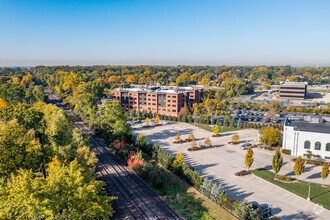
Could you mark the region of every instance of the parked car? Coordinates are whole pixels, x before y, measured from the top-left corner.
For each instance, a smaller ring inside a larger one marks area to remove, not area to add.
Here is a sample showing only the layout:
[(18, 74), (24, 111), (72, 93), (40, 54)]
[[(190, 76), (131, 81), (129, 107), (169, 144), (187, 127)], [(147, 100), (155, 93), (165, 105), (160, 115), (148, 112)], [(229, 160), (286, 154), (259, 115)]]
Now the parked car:
[(265, 204), (261, 204), (260, 206), (259, 204), (259, 207), (261, 211), (262, 212), (264, 217), (269, 218), (272, 214), (272, 209), (269, 205)]
[(245, 150), (252, 146), (252, 144), (250, 143), (247, 143), (243, 144), (240, 148), (242, 149), (240, 150)]
[(265, 204), (263, 204), (259, 205), (259, 203), (255, 201), (252, 201), (251, 204), (253, 209), (256, 210), (256, 209), (260, 209), (261, 213), (262, 213), (264, 218), (267, 219), (272, 215), (272, 209), (269, 205)]

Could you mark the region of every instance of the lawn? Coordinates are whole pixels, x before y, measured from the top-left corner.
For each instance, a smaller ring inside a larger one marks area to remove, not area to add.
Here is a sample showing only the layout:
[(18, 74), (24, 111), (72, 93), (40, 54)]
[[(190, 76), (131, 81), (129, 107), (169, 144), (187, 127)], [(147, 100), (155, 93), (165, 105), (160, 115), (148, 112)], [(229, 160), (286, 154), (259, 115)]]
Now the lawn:
[[(308, 187), (307, 182), (303, 181), (299, 181), (298, 183), (286, 183), (275, 180), (274, 179), (274, 175), (275, 174), (270, 171), (263, 169), (257, 169), (253, 171), (255, 175), (272, 183), (299, 196), (306, 199), (308, 194)], [(330, 186), (323, 187), (319, 184), (313, 183), (311, 183), (311, 199), (310, 201), (317, 204), (322, 204), (324, 208), (330, 210)]]
[(206, 197), (194, 188), (185, 183), (185, 182), (173, 174), (167, 171), (168, 174), (167, 179), (168, 187), (164, 190), (157, 192), (164, 195), (163, 197), (168, 204), (174, 209), (182, 216), (187, 219), (205, 219), (203, 220), (212, 219), (231, 220), (236, 218), (219, 206)]
[[(219, 126), (219, 128), (220, 132), (222, 127), (222, 132), (229, 132), (234, 131), (241, 130), (241, 128), (231, 127)], [(208, 127), (210, 126), (206, 124), (197, 124), (196, 122), (196, 127), (212, 132), (212, 127)], [(193, 123), (189, 123), (190, 125), (194, 125)]]

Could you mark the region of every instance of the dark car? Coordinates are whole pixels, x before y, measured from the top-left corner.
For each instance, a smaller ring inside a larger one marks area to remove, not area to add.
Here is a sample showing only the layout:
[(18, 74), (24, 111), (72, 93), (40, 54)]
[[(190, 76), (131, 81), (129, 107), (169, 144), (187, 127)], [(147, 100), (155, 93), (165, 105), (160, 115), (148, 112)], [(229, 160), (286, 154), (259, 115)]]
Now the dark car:
[(268, 219), (272, 214), (272, 209), (269, 205), (265, 204), (263, 204), (259, 205), (259, 203), (255, 201), (252, 201), (251, 203), (252, 207), (254, 210), (259, 209), (260, 209), (261, 213), (262, 213), (264, 218)]
[(259, 207), (261, 211), (262, 212), (264, 217), (270, 217), (272, 214), (272, 209), (269, 205), (265, 204), (261, 204)]

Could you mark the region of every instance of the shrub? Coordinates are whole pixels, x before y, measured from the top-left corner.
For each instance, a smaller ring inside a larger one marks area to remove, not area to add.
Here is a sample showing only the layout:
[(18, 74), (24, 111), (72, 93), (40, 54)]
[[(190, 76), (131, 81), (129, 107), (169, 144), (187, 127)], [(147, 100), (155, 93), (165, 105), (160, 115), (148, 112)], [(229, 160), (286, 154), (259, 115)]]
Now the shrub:
[(281, 175), (277, 175), (277, 179), (283, 181), (290, 182), (294, 181), (294, 178), (293, 178), (289, 176)]
[(291, 155), (291, 150), (289, 149), (282, 149), (282, 153), (289, 155)]
[(210, 196), (212, 188), (212, 181), (208, 180), (208, 178), (205, 178), (202, 187), (201, 185), (201, 190), (202, 194), (203, 194), (209, 198), (210, 198)]
[(233, 175), (238, 176), (244, 176), (250, 174), (251, 174), (251, 172), (246, 170), (242, 170), (237, 172)]

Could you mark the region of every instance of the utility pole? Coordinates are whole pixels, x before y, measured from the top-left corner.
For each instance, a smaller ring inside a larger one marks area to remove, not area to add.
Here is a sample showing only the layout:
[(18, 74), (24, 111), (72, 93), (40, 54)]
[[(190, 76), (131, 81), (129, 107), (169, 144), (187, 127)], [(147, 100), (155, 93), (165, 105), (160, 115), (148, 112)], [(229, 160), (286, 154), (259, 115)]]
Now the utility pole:
[(307, 184), (309, 187), (307, 200), (310, 201), (310, 195), (311, 187), (311, 183), (307, 183)]

